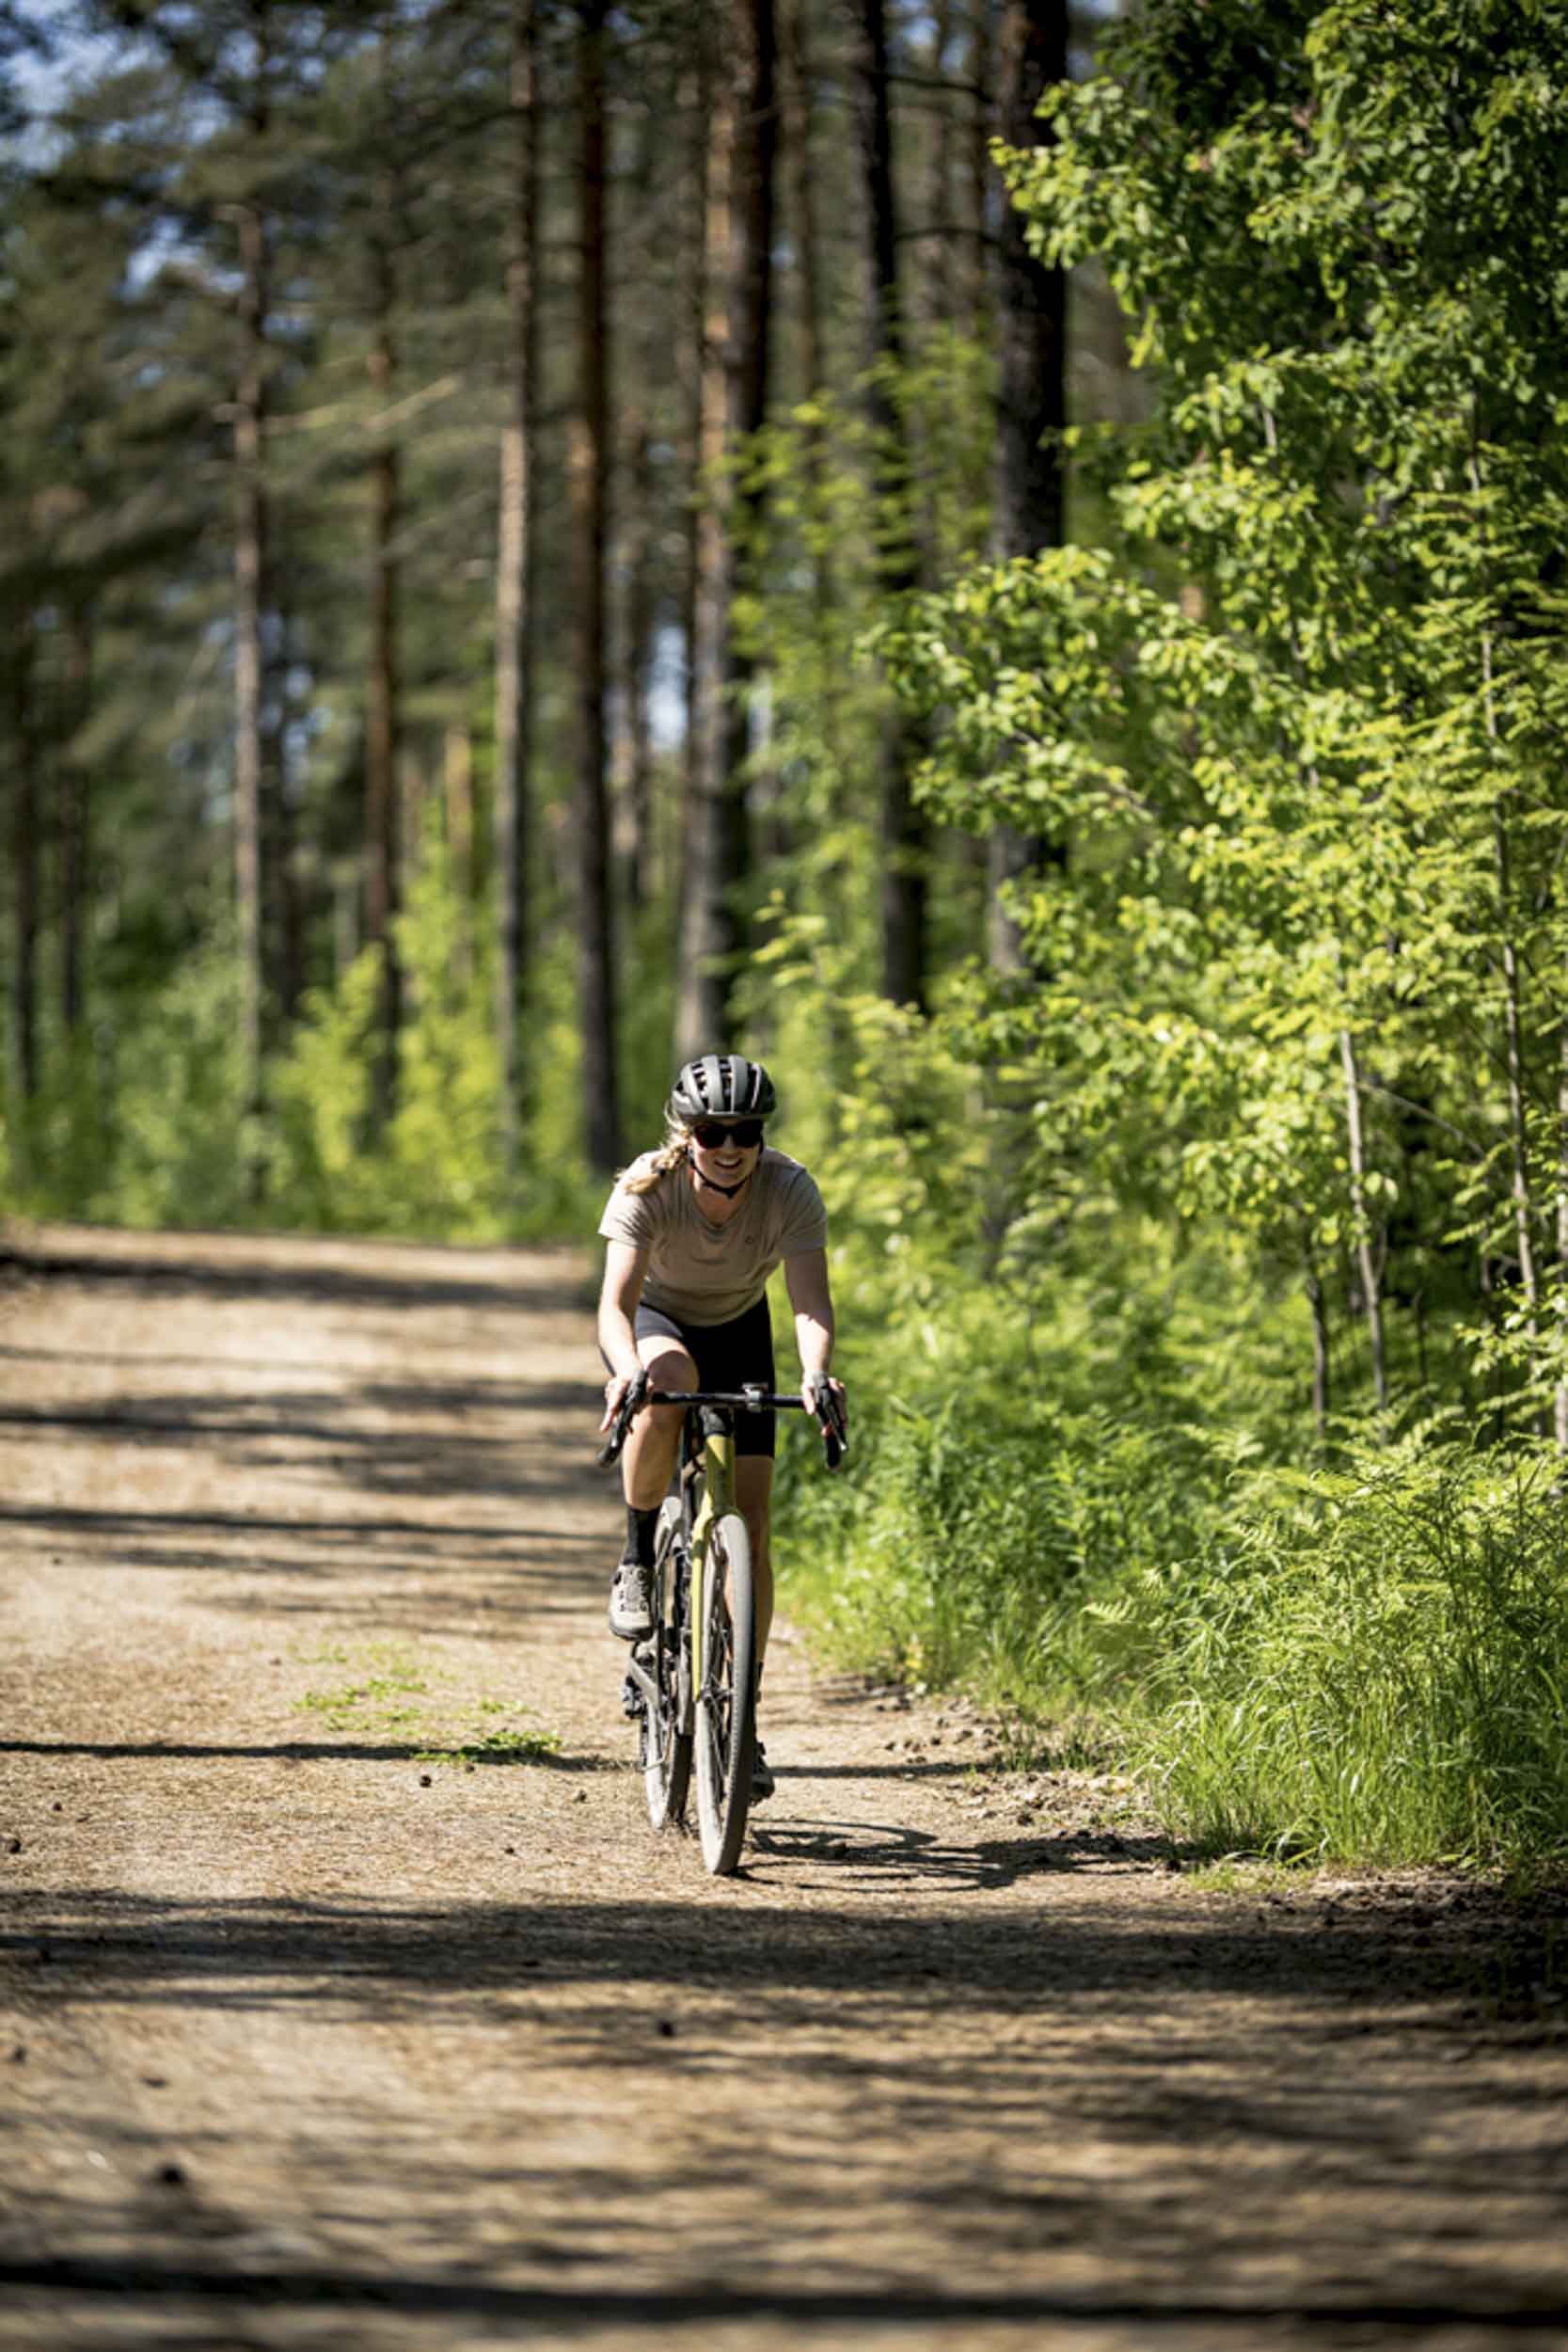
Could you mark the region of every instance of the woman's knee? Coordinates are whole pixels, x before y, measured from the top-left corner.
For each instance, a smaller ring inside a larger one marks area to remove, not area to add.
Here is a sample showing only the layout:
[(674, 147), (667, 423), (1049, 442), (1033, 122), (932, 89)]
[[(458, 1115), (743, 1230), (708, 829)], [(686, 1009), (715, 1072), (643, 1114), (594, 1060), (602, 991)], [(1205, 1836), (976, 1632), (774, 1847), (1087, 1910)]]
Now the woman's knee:
[[(639, 1351), (652, 1389), (677, 1392), (689, 1391), (697, 1386), (697, 1373), (695, 1363), (685, 1351), (659, 1335), (642, 1341)], [(683, 1408), (673, 1406), (657, 1406), (647, 1408), (654, 1424), (667, 1427), (679, 1422)]]

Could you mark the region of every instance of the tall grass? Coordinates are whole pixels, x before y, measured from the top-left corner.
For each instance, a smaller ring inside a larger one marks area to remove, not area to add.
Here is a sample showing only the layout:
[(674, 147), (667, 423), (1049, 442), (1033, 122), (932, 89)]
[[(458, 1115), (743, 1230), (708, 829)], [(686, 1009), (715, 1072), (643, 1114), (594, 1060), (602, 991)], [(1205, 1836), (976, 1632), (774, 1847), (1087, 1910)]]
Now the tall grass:
[(1331, 1468), (1292, 1466), (1277, 1432), (1248, 1429), (1230, 1400), (1252, 1386), (1210, 1316), (1207, 1375), (1178, 1308), (1160, 1317), (1064, 1280), (1031, 1311), (968, 1291), (849, 1342), (856, 1443), (847, 1482), (784, 1471), (779, 1548), (788, 1599), (846, 1661), (939, 1686), (963, 1684), (1039, 1726), (1088, 1718), (1120, 1760), (1139, 1770), (1173, 1831), (1204, 1850), (1356, 1861), (1519, 1865), (1568, 1859), (1568, 1534), (1557, 1458), (1528, 1444), (1481, 1451), (1428, 1431), (1391, 1447), (1345, 1432)]
[(1346, 1470), (1261, 1483), (1198, 1554), (1180, 1588), (1143, 1613), (1151, 1663), (1144, 1721), (1128, 1730), (1173, 1820), (1206, 1848), (1413, 1862), (1439, 1859), (1505, 1863), (1568, 1853), (1568, 1549), (1555, 1465), (1542, 1456), (1474, 1457), (1453, 1447), (1409, 1445), (1390, 1456), (1368, 1453)]

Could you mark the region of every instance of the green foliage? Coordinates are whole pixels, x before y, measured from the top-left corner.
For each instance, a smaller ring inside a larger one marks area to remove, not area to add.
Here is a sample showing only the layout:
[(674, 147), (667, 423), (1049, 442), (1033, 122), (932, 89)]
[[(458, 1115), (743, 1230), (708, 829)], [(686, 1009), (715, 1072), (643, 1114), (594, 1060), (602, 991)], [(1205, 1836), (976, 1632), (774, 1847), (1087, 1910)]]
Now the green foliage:
[[(876, 649), (933, 733), (922, 788), (935, 813), (983, 834), (1005, 823), (1049, 845), (1014, 897), (1026, 964), (1017, 976), (955, 975), (919, 1042), (844, 1002), (835, 1017), (863, 1045), (832, 1142), (863, 1146), (837, 1195), (849, 1322), (875, 1401), (841, 1546), (830, 1502), (789, 1493), (803, 1542), (832, 1564), (824, 1601), (863, 1655), (984, 1679), (1037, 1710), (1090, 1705), (1141, 1749), (1178, 1822), (1211, 1846), (1511, 1859), (1564, 1850), (1562, 1561), (1552, 1487), (1514, 1480), (1564, 1380), (1562, 1001), (1568, 694), (1560, 576), (1568, 492), (1560, 414), (1568, 296), (1557, 252), (1568, 200), (1563, 7), (1251, 7), (1160, 0), (1117, 30), (1104, 74), (1052, 94), (1053, 143), (1012, 159), (1013, 184), (1043, 254), (1104, 269), (1160, 389), (1146, 424), (1071, 437), (1111, 526), (1106, 543), (976, 569), (878, 616)], [(1308, 1300), (1316, 1300), (1328, 1403), (1307, 1417)], [(1524, 1450), (1472, 1461), (1451, 1436), (1465, 1422)], [(1389, 1396), (1367, 1451), (1374, 1319)], [(946, 1147), (969, 1219), (939, 1174)], [(819, 1012), (836, 977), (817, 957)]]
[(1568, 1556), (1557, 1463), (1535, 1455), (1475, 1457), (1456, 1448), (1411, 1446), (1393, 1454), (1363, 1453), (1338, 1470), (1256, 1485), (1192, 1561), (1166, 1577), (1130, 1577), (1112, 1613), (1117, 1651), (1135, 1639), (1153, 1662), (1144, 1692), (1149, 1718), (1136, 1743), (1175, 1823), (1211, 1850), (1356, 1858), (1512, 1863), (1568, 1852)]
[(249, 1132), (237, 1036), (237, 966), (221, 930), (209, 946), (182, 960), (166, 985), (146, 996), (123, 1027), (115, 1048), (110, 1155), (82, 1204), (82, 1213), (112, 1221), (178, 1229), (215, 1223), (245, 1224), (250, 1216), (245, 1170)]
[(473, 937), (472, 914), (433, 816), (396, 937), (404, 999), (391, 1117), (377, 1115), (377, 1058), (382, 1049), (383, 955), (373, 946), (361, 951), (333, 990), (313, 992), (271, 1085), (277, 1151), (270, 1174), (268, 1203), (273, 1218), (321, 1231), (365, 1231), (476, 1242), (559, 1232), (570, 1218), (580, 1222), (590, 1188), (577, 1156), (578, 1129), (568, 968), (560, 957), (538, 976), (534, 1012), (546, 1077), (532, 1127), (531, 1163), (510, 1188), (502, 1168), (498, 1129), (499, 1073), (493, 1033), (490, 954)]

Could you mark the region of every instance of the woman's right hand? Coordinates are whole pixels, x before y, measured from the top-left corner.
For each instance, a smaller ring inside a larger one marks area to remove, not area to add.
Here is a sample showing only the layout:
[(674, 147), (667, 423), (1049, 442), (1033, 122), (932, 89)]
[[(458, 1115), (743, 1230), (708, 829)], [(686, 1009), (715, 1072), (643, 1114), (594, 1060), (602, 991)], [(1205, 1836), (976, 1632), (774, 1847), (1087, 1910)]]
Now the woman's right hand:
[(600, 1435), (610, 1431), (628, 1396), (633, 1391), (645, 1391), (649, 1375), (640, 1365), (634, 1374), (612, 1375), (605, 1385), (605, 1414), (599, 1425)]

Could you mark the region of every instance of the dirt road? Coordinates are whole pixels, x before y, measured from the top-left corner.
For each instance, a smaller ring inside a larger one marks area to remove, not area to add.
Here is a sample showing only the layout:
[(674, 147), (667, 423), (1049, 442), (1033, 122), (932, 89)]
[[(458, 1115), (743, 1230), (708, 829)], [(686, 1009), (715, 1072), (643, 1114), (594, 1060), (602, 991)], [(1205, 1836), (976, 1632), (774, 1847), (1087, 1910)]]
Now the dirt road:
[(646, 1832), (602, 1608), (619, 1514), (590, 1456), (594, 1362), (578, 1259), (58, 1231), (28, 1237), (33, 1274), (0, 1298), (0, 2346), (440, 2352), (513, 2344), (1098, 2347), (1568, 2343), (1568, 2028), (1541, 1970), (1549, 1917), (1510, 1930), (1485, 1897), (1433, 1881), (1227, 1894), (1197, 1886), (1115, 1786), (1000, 1772), (974, 1719), (834, 1681), (785, 1642), (769, 1663), (767, 1730), (782, 1780), (739, 1879), (706, 1882), (691, 1843)]

